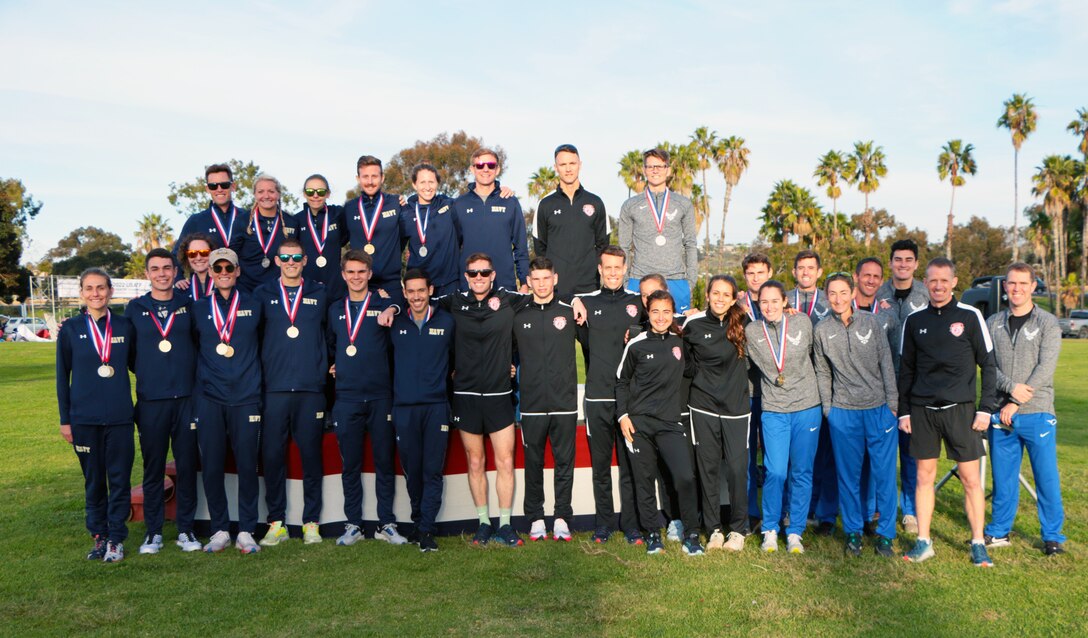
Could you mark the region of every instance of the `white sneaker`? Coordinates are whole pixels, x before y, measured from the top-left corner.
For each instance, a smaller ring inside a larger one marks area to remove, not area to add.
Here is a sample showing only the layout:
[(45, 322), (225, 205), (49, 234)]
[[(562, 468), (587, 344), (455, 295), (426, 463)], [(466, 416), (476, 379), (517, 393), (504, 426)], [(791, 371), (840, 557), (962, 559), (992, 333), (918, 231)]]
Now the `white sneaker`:
[(106, 551), (103, 558), (103, 562), (110, 563), (121, 562), (124, 558), (124, 551), (123, 544), (109, 541), (106, 546)]
[(707, 545), (707, 550), (719, 550), (724, 548), (725, 538), (719, 529), (715, 529), (710, 536)]
[(763, 540), (761, 546), (762, 551), (770, 553), (772, 552), (776, 552), (778, 548), (777, 543), (777, 531), (767, 531), (763, 533)]
[(919, 531), (917, 518), (912, 515), (905, 515), (902, 519), (902, 523), (904, 534), (913, 536), (917, 536)]
[(201, 543), (200, 543), (192, 532), (185, 532), (183, 533), (179, 533), (176, 545), (184, 552), (188, 552), (199, 551), (202, 547)]
[(203, 551), (210, 553), (215, 553), (220, 552), (230, 545), (231, 541), (229, 531), (221, 530), (214, 533), (210, 538), (208, 543), (204, 546)]
[(251, 533), (247, 532), (239, 532), (236, 538), (235, 547), (243, 554), (253, 554), (259, 552), (261, 548), (254, 539)]
[(531, 541), (539, 541), (547, 539), (547, 531), (545, 522), (543, 519), (539, 519), (532, 522), (529, 537)]
[(564, 519), (560, 518), (556, 518), (553, 523), (553, 538), (557, 541), (570, 541), (572, 537), (568, 526)]
[(363, 534), (359, 526), (349, 523), (347, 523), (343, 534), (337, 539), (336, 544), (339, 546), (350, 546), (354, 544), (358, 541), (364, 538)]
[(745, 537), (743, 534), (736, 532), (730, 532), (727, 537), (723, 547), (727, 550), (738, 552), (743, 550), (745, 542)]
[(407, 539), (398, 532), (397, 527), (395, 523), (390, 523), (375, 531), (374, 538), (378, 540), (383, 540), (394, 545), (400, 545), (407, 544)]
[(139, 547), (138, 554), (156, 554), (163, 548), (163, 538), (161, 534), (150, 535), (150, 534), (145, 537), (145, 542)]
[(684, 526), (680, 520), (673, 520), (669, 522), (666, 535), (667, 540), (676, 542), (680, 542), (683, 540), (684, 530)]
[(314, 544), (322, 542), (322, 537), (320, 536), (318, 523), (314, 522), (303, 524), (303, 536), (304, 544)]
[(787, 549), (789, 553), (796, 554), (804, 553), (804, 548), (801, 535), (797, 534), (789, 534), (787, 538)]

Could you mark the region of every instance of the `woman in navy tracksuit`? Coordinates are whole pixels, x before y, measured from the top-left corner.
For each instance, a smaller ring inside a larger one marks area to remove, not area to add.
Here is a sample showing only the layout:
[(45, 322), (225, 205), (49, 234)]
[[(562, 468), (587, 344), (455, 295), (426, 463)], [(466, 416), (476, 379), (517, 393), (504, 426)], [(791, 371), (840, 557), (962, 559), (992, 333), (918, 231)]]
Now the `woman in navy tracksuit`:
[(399, 216), (402, 239), (406, 239), (409, 253), (407, 269), (419, 269), (426, 273), (434, 288), (434, 296), (439, 297), (457, 292), (461, 276), (460, 258), (461, 228), (452, 206), (453, 200), (437, 191), (440, 181), (437, 170), (432, 164), (422, 163), (412, 168), (412, 180), (416, 193), (401, 207)]
[(112, 315), (108, 308), (113, 289), (109, 275), (101, 268), (90, 268), (80, 275), (80, 295), (87, 311), (70, 319), (60, 327), (57, 341), (56, 380), (61, 436), (74, 447), (85, 479), (86, 525), (95, 542), (87, 556), (88, 560), (120, 561), (124, 558), (123, 542), (127, 537), (126, 521), (130, 512), (130, 478), (134, 460), (133, 407), (128, 370), (134, 333), (131, 323), (124, 316)]

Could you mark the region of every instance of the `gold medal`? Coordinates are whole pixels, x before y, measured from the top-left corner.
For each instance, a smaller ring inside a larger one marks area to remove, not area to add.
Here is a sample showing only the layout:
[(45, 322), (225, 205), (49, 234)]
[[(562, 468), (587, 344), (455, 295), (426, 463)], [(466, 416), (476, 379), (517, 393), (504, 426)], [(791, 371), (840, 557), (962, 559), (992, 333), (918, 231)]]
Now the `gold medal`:
[(367, 254), (372, 255), (374, 254), (376, 250), (375, 246), (371, 243), (367, 243), (364, 247), (363, 249)]
[(327, 259), (323, 255), (319, 255), (315, 260), (317, 267), (324, 268), (327, 264)]
[(776, 378), (775, 381), (775, 385), (779, 387), (783, 387), (785, 382), (785, 375), (780, 373)]
[(164, 339), (159, 342), (158, 348), (161, 352), (166, 353), (170, 352), (172, 348), (172, 343), (168, 340)]
[(227, 353), (229, 347), (228, 344), (222, 342), (217, 345), (215, 349), (216, 353), (224, 357), (228, 356)]
[(300, 331), (296, 326), (292, 325), (286, 331), (287, 336), (292, 339), (298, 338)]
[(106, 364), (102, 364), (97, 370), (98, 375), (103, 378), (109, 378), (114, 376), (114, 368)]
[(347, 356), (352, 357), (356, 356), (357, 352), (357, 348), (353, 344), (346, 346), (345, 352)]
[(224, 353), (223, 354), (224, 357), (229, 358), (233, 357), (235, 353), (235, 351), (233, 347), (229, 345), (226, 345), (226, 349)]

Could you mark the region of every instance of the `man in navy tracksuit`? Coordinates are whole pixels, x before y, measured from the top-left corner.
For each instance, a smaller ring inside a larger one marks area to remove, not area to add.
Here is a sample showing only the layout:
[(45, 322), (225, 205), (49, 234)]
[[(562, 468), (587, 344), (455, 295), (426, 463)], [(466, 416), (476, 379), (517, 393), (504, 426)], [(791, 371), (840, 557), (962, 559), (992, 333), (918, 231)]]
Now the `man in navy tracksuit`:
[(234, 182), (231, 168), (225, 164), (213, 164), (205, 169), (205, 187), (211, 201), (207, 209), (192, 215), (186, 219), (173, 250), (175, 259), (180, 245), (185, 237), (196, 232), (207, 234), (218, 241), (219, 245), (227, 247), (244, 232), (250, 217), (250, 212), (235, 205), (231, 198), (237, 188)]
[(453, 200), (437, 191), (439, 180), (437, 169), (432, 164), (422, 163), (412, 168), (412, 180), (416, 193), (410, 197), (400, 211), (400, 226), (402, 238), (407, 241), (408, 253), (407, 268), (423, 270), (434, 288), (434, 296), (444, 296), (456, 292), (461, 279), (460, 248), (462, 237), (460, 225), (454, 211)]
[(388, 327), (399, 308), (369, 289), (373, 260), (367, 252), (352, 249), (343, 257), (342, 274), (348, 288), (348, 297), (329, 305), (326, 335), (332, 374), (335, 378), (335, 401), (332, 417), (342, 460), (342, 482), (344, 495), (345, 531), (337, 541), (338, 545), (350, 546), (363, 538), (362, 480), (361, 476), (364, 438), (369, 431), (376, 473), (375, 482), (378, 522), (374, 538), (398, 545), (408, 541), (398, 532), (393, 507), (395, 488), (394, 460), (395, 436), (392, 420), (392, 385)]
[(447, 389), (455, 330), (454, 320), (448, 313), (429, 304), (433, 289), (425, 273), (417, 269), (409, 269), (405, 275), (404, 292), (410, 310), (395, 317), (390, 333), (394, 354), (394, 393), (393, 420), (401, 463), (404, 471), (421, 552), (438, 551), (434, 536), (437, 531), (436, 518), (442, 502), (443, 476), (449, 427), (449, 409)]
[(180, 291), (175, 292), (176, 267), (171, 253), (161, 247), (149, 252), (144, 266), (153, 290), (127, 304), (125, 314), (135, 329), (135, 365), (137, 399), (135, 415), (143, 461), (144, 516), (147, 532), (145, 540), (139, 551), (143, 554), (156, 554), (163, 545), (164, 477), (167, 452), (172, 447), (177, 472), (176, 483), (178, 546), (186, 552), (202, 549), (193, 532), (193, 522), (197, 501), (196, 485), (198, 452), (191, 400), (197, 355), (192, 339), (191, 299)]
[[(492, 261), (495, 276), (494, 287), (512, 291), (517, 290), (517, 280), (522, 283), (521, 292), (527, 292), (528, 263), (529, 257), (525, 222), (520, 204), (516, 198), (502, 199), (497, 178), (501, 170), (497, 154), (490, 149), (482, 148), (473, 152), (471, 169), (476, 181), (469, 185), (469, 191), (457, 198), (453, 204), (463, 233), (460, 264), (464, 264), (469, 255), (480, 253), (487, 254)], [(463, 280), (459, 284), (462, 291), (469, 289), (468, 282)]]
[(275, 262), (281, 273), (278, 281), (258, 287), (254, 295), (263, 307), (264, 323), (261, 345), (261, 358), (264, 386), (263, 402), (262, 465), (264, 475), (269, 528), (260, 545), (273, 546), (289, 537), (284, 521), (286, 513), (286, 456), (289, 435), (296, 443), (301, 456), (303, 472), (303, 507), (302, 514), (304, 543), (311, 544), (321, 542), (318, 526), (321, 513), (323, 472), (322, 445), (325, 405), (324, 386), (328, 368), (326, 345), (325, 324), (328, 305), (324, 286), (320, 282), (306, 280), (301, 276), (306, 260), (301, 242), (288, 238), (278, 248)]
[(575, 357), (575, 323), (571, 306), (557, 299), (555, 292), (558, 277), (550, 258), (537, 256), (529, 265), (529, 284), (532, 290), (532, 301), (517, 311), (514, 320), (514, 331), (520, 362), (520, 389), (521, 431), (525, 456), (525, 482), (524, 513), (531, 522), (530, 540), (542, 540), (548, 536), (544, 516), (544, 465), (546, 444), (550, 441), (554, 460), (554, 507), (553, 538), (559, 542), (572, 539), (568, 522), (574, 517), (571, 502), (574, 475), (575, 439), (577, 428), (577, 375)]
[(360, 189), (360, 196), (345, 203), (345, 213), (351, 249), (362, 250), (373, 259), (372, 277), (368, 286), (375, 291), (382, 289), (397, 305), (404, 304), (401, 280), (401, 257), (406, 242), (401, 235), (399, 216), (400, 205), (397, 196), (381, 192), (384, 177), (381, 159), (366, 154), (357, 160), (357, 179)]
[(197, 389), (197, 437), (200, 448), (204, 487), (213, 533), (205, 548), (205, 552), (220, 552), (230, 544), (228, 506), (224, 483), (226, 447), (229, 442), (235, 460), (238, 485), (238, 533), (235, 546), (244, 554), (259, 552), (260, 547), (253, 537), (258, 522), (259, 486), (257, 467), (261, 426), (261, 371), (259, 355), (259, 334), (263, 316), (263, 307), (256, 298), (237, 290), (236, 283), (240, 272), (237, 255), (231, 249), (214, 250), (209, 256), (216, 289), (213, 295), (199, 300), (192, 306), (194, 335), (198, 345)]

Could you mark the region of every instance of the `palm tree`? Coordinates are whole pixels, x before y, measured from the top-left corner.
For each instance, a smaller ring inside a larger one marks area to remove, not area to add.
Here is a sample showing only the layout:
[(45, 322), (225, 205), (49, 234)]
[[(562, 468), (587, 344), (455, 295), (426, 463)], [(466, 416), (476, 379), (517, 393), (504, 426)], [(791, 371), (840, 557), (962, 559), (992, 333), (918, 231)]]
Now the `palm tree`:
[(1031, 245), (1034, 256), (1041, 261), (1044, 280), (1050, 293), (1054, 291), (1054, 279), (1051, 274), (1050, 264), (1048, 259), (1049, 253), (1049, 245), (1051, 241), (1051, 220), (1042, 207), (1037, 205), (1026, 208), (1025, 212), (1029, 223), (1025, 231), (1024, 236)]
[(620, 168), (618, 176), (622, 178), (628, 190), (628, 199), (635, 193), (641, 193), (645, 185), (645, 177), (643, 171), (643, 161), (642, 152), (638, 150), (633, 150), (626, 153), (619, 162)]
[(1082, 305), (1086, 286), (1088, 286), (1088, 174), (1084, 167), (1088, 167), (1088, 108), (1082, 108), (1077, 111), (1078, 117), (1067, 125), (1067, 130), (1080, 137), (1078, 148), (1082, 154), (1084, 160), (1081, 164), (1082, 169), (1077, 189), (1077, 197), (1081, 203), (1082, 213), (1082, 232), (1081, 236), (1082, 244), (1080, 278), (1082, 290), (1081, 295), (1081, 303)]
[[(708, 127), (702, 126), (697, 128), (691, 136), (690, 144), (696, 155), (702, 178), (702, 197), (707, 206), (704, 215), (708, 217), (709, 207), (709, 199), (706, 180), (706, 171), (714, 157), (714, 151), (717, 141), (717, 131), (710, 131)], [(709, 248), (709, 223), (707, 223), (705, 233), (705, 241)]]
[(746, 147), (744, 138), (731, 136), (719, 141), (714, 151), (714, 160), (726, 183), (726, 187), (723, 205), (723, 217), (719, 240), (719, 249), (724, 259), (724, 245), (726, 220), (731, 199), (732, 190), (748, 167), (750, 150)]
[(837, 199), (841, 196), (842, 190), (838, 183), (844, 178), (847, 163), (840, 151), (831, 150), (819, 158), (818, 164), (813, 174), (817, 181), (818, 186), (827, 186), (826, 193), (832, 199), (833, 205), (832, 215), (837, 215)]
[(1037, 118), (1035, 108), (1031, 99), (1024, 94), (1017, 93), (1004, 102), (1005, 113), (998, 119), (997, 128), (1005, 128), (1010, 131), (1014, 150), (1014, 221), (1012, 231), (1013, 253), (1013, 262), (1019, 261), (1018, 212), (1018, 155), (1022, 144), (1035, 129)]
[[(709, 203), (702, 186), (698, 184), (693, 184), (690, 198), (696, 214), (697, 221), (697, 225), (707, 220), (707, 227), (709, 227), (708, 219)], [(707, 238), (705, 244), (704, 251), (709, 250), (709, 232), (707, 232)]]
[(690, 198), (699, 164), (697, 154), (690, 145), (677, 145), (667, 142), (662, 142), (656, 147), (667, 151), (670, 157), (669, 164), (671, 169), (668, 187), (675, 192)]
[(174, 239), (171, 226), (161, 215), (154, 213), (147, 213), (139, 220), (136, 234), (137, 246), (142, 252), (146, 253), (155, 248), (159, 248), (173, 243)]
[(1071, 205), (1079, 163), (1068, 156), (1051, 155), (1044, 158), (1042, 165), (1038, 167), (1032, 179), (1034, 184), (1032, 191), (1034, 195), (1043, 198), (1043, 204), (1046, 215), (1050, 218), (1051, 224), (1054, 255), (1054, 268), (1056, 284), (1055, 314), (1061, 316), (1061, 288), (1066, 275), (1066, 256), (1064, 218), (1065, 210)]
[(946, 241), (945, 239), (946, 258), (952, 259), (952, 241), (954, 217), (953, 213), (955, 189), (965, 183), (965, 175), (974, 175), (977, 171), (977, 166), (972, 155), (973, 145), (964, 143), (959, 138), (949, 141), (942, 149), (938, 159), (937, 170), (941, 181), (950, 178), (952, 190), (950, 209), (947, 220)]
[(854, 152), (847, 158), (846, 173), (846, 181), (850, 184), (856, 184), (859, 192), (863, 193), (865, 201), (865, 207), (862, 216), (865, 221), (862, 225), (865, 233), (865, 244), (866, 250), (870, 248), (872, 236), (870, 232), (872, 211), (869, 206), (869, 194), (876, 191), (880, 185), (880, 178), (887, 175), (886, 159), (881, 146), (876, 146), (872, 140), (865, 142), (857, 141), (854, 145)]
[(548, 166), (543, 166), (530, 176), (530, 180), (527, 185), (529, 198), (539, 200), (557, 188), (558, 180), (558, 176), (553, 168)]
[(791, 180), (782, 180), (776, 183), (773, 190), (761, 212), (763, 221), (762, 234), (772, 241), (789, 244), (791, 236), (797, 236), (807, 247), (812, 247), (816, 241), (816, 235), (824, 233), (823, 213), (817, 201), (809, 190), (798, 185)]

